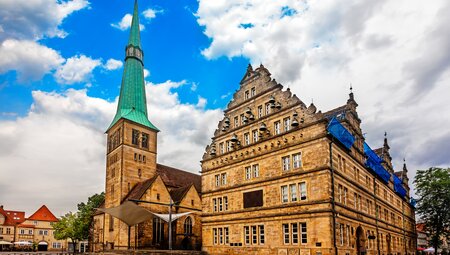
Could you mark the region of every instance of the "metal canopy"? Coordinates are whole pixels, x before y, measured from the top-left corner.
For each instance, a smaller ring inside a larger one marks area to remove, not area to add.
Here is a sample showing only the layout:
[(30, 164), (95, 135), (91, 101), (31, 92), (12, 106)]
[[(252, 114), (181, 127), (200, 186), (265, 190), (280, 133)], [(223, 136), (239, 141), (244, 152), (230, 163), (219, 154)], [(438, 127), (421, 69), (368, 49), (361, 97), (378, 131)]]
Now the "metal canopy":
[[(162, 214), (154, 213), (146, 209), (139, 206), (133, 202), (127, 201), (116, 207), (110, 208), (99, 208), (98, 210), (106, 213), (111, 215), (116, 218), (120, 219), (123, 222), (129, 226), (133, 226), (137, 224), (141, 223), (154, 217), (155, 216), (165, 221), (165, 222), (169, 222), (169, 214)], [(191, 212), (184, 212), (186, 213), (172, 214), (172, 221), (184, 216), (193, 213)]]

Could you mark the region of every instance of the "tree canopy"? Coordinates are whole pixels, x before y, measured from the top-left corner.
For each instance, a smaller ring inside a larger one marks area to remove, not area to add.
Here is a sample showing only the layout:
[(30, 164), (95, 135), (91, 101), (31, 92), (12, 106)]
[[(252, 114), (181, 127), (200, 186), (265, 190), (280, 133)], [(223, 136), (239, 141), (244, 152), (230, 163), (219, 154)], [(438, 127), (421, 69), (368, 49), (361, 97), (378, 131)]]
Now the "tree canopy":
[(416, 210), (417, 209), (420, 219), (425, 225), (430, 237), (430, 244), (434, 247), (436, 253), (442, 241), (442, 238), (449, 237), (450, 235), (450, 168), (445, 169), (441, 168), (432, 167), (426, 170), (418, 170), (414, 182), (416, 189), (416, 193), (418, 197)]
[(61, 240), (66, 239), (70, 239), (74, 246), (78, 242), (89, 238), (91, 223), (92, 225), (92, 217), (94, 212), (96, 208), (98, 208), (104, 199), (104, 193), (96, 194), (88, 198), (87, 203), (82, 202), (77, 205), (78, 211), (75, 213), (70, 212), (63, 216), (62, 216), (60, 220), (53, 225), (55, 231), (54, 234), (56, 239)]

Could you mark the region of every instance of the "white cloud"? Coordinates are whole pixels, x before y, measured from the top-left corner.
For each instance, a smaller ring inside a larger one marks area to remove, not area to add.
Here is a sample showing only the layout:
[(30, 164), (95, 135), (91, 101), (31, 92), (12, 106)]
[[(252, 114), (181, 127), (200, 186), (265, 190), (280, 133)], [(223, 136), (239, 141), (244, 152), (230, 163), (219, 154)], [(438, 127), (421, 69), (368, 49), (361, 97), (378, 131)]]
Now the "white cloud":
[[(130, 14), (126, 14), (120, 21), (116, 23), (112, 23), (111, 26), (120, 30), (124, 31), (130, 28), (131, 27), (132, 19), (132, 15)], [(143, 31), (145, 28), (146, 27), (142, 24), (139, 24), (140, 30), (141, 31)]]
[(17, 70), (19, 81), (39, 80), (44, 75), (57, 68), (64, 60), (57, 51), (42, 45), (36, 42), (27, 40), (21, 40), (7, 39), (0, 44), (0, 73), (4, 73), (13, 70)]
[(119, 60), (113, 59), (109, 59), (104, 66), (105, 69), (110, 70), (115, 70), (121, 68), (123, 66), (123, 62)]
[(158, 13), (163, 13), (163, 11), (161, 10), (157, 10), (149, 8), (150, 9), (145, 10), (143, 13), (144, 17), (149, 20), (154, 19)]
[(150, 76), (150, 71), (148, 69), (144, 69), (143, 74), (144, 72), (144, 78), (148, 78), (146, 77)]
[[(446, 97), (450, 92), (450, 38), (448, 29), (450, 2), (443, 0), (426, 3), (420, 0), (384, 1), (337, 1), (333, 0), (317, 1), (304, 1), (286, 0), (269, 2), (261, 0), (242, 2), (237, 0), (225, 1), (200, 0), (197, 13), (198, 23), (204, 27), (204, 32), (213, 42), (201, 52), (207, 59), (241, 56), (249, 58), (253, 64), (263, 63), (280, 83), (290, 86), (291, 90), (307, 103), (311, 97), (320, 109), (326, 110), (345, 104), (349, 83), (353, 85), (364, 130), (370, 143), (374, 148), (382, 145), (383, 131), (388, 131), (395, 166), (400, 169), (403, 156), (407, 157), (413, 175), (418, 168), (424, 168), (434, 165), (450, 165), (450, 159), (430, 150), (424, 152), (423, 147), (429, 141), (449, 141), (450, 136), (445, 128), (450, 126), (450, 118), (442, 118), (442, 113), (450, 112), (450, 102)], [(450, 149), (445, 143), (439, 143), (439, 150), (446, 151)]]
[(0, 2), (0, 14), (2, 26), (4, 32), (0, 34), (0, 42), (7, 39), (36, 40), (46, 37), (64, 37), (68, 34), (59, 27), (64, 19), (72, 13), (85, 8), (89, 6), (89, 2), (85, 0), (57, 1), (51, 0), (5, 0)]
[[(109, 102), (103, 99), (88, 96), (86, 89), (80, 90), (69, 89), (62, 93), (33, 91), (33, 104), (27, 115), (10, 121), (0, 120), (0, 176), (0, 194), (9, 194), (1, 201), (10, 208), (17, 208), (25, 210), (30, 213), (44, 203), (58, 215), (75, 209), (76, 204), (93, 194), (104, 190), (106, 142), (104, 132), (114, 115), (117, 101)], [(181, 103), (176, 92), (177, 88), (186, 84), (186, 81), (176, 82), (169, 81), (159, 84), (147, 83), (146, 88), (148, 103), (149, 118), (161, 131), (158, 135), (158, 162), (199, 173), (199, 161), (222, 113), (218, 110), (206, 110), (195, 105)], [(55, 196), (55, 191), (76, 190), (78, 192), (60, 192)], [(30, 196), (31, 191), (34, 195)]]
[(92, 59), (89, 57), (82, 55), (78, 56), (75, 56), (68, 59), (65, 64), (60, 66), (55, 73), (54, 76), (57, 82), (61, 84), (70, 84), (82, 82), (87, 82), (91, 77), (92, 72), (97, 66), (101, 65), (101, 61), (97, 59)]

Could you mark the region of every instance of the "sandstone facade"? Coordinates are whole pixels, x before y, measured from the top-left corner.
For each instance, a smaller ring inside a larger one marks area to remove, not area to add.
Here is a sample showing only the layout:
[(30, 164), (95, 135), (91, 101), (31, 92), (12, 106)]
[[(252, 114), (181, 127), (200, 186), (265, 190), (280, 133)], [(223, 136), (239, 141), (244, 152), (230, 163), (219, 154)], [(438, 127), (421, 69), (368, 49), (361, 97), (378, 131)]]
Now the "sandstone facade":
[[(299, 254), (303, 255), (354, 254), (411, 254), (415, 253), (414, 211), (409, 202), (409, 192), (406, 165), (402, 171), (395, 172), (390, 161), (389, 148), (386, 137), (383, 148), (375, 151), (382, 160), (382, 165), (391, 177), (386, 183), (367, 166), (364, 141), (356, 108), (357, 104), (352, 93), (346, 104), (331, 111), (322, 113), (312, 104), (308, 107), (296, 96), (272, 79), (269, 71), (262, 65), (255, 70), (250, 65), (239, 87), (224, 113), (224, 118), (219, 123), (211, 143), (206, 149), (202, 162), (202, 205), (203, 209), (202, 228), (203, 250), (211, 254)], [(339, 139), (330, 134), (328, 127), (332, 119), (338, 120), (355, 139), (350, 149), (346, 148)], [(403, 198), (394, 188), (394, 176), (400, 176), (407, 194)]]

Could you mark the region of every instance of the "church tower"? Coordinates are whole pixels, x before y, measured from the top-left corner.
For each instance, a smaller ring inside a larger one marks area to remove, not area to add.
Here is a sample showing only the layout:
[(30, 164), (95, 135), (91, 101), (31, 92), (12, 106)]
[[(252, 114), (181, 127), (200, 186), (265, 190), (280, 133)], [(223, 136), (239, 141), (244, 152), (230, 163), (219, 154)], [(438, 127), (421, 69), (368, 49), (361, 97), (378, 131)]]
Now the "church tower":
[[(129, 39), (125, 49), (126, 54), (119, 100), (115, 117), (106, 132), (107, 138), (105, 201), (105, 207), (110, 208), (120, 205), (130, 190), (139, 182), (152, 178), (156, 174), (157, 138), (158, 129), (148, 120), (143, 68), (143, 53), (140, 40), (138, 9), (137, 0), (135, 2)], [(125, 245), (127, 241), (125, 225), (112, 217), (105, 218), (105, 227), (104, 232), (106, 241), (110, 244), (111, 248), (115, 246), (118, 248)]]

